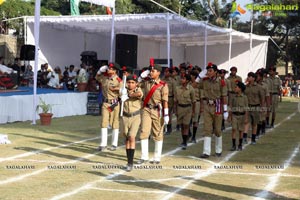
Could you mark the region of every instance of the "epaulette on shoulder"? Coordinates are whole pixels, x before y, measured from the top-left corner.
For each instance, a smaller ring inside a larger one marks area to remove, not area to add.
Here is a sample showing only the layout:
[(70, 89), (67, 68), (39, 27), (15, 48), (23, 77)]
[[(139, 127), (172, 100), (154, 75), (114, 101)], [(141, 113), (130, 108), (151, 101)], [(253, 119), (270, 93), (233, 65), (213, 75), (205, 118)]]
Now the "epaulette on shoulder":
[(117, 77), (118, 82), (122, 82), (122, 79), (119, 77)]
[(161, 80), (160, 83), (161, 84), (164, 86), (167, 84), (166, 82)]

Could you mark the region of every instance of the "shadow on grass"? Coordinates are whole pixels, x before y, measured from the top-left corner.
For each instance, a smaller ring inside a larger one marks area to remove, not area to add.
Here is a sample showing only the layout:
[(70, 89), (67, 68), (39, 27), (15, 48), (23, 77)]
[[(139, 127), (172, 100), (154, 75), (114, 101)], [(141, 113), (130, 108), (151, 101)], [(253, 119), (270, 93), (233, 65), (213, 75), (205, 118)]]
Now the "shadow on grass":
[[(145, 179), (145, 183), (144, 181), (139, 179), (138, 182), (134, 182), (136, 179), (130, 176), (124, 175), (119, 175), (121, 176), (117, 176), (118, 180), (132, 180), (128, 182), (115, 181), (118, 182), (116, 183), (130, 185), (142, 188), (152, 189), (157, 190), (169, 192), (171, 193), (177, 190), (181, 190), (175, 194), (195, 199), (213, 199), (232, 200), (232, 198), (222, 196), (194, 190), (182, 188), (175, 186), (168, 185), (157, 182), (150, 182)], [(113, 178), (112, 181), (114, 181)]]
[[(202, 180), (196, 180), (195, 179), (194, 184), (197, 185), (208, 188), (231, 193), (237, 193), (250, 196), (257, 197), (254, 195), (265, 190), (254, 189), (242, 187), (239, 187), (228, 185), (214, 183)], [(294, 199), (279, 195), (272, 192), (266, 191), (264, 192), (268, 192), (268, 197), (264, 198), (267, 199), (281, 199), (290, 200), (294, 200)]]

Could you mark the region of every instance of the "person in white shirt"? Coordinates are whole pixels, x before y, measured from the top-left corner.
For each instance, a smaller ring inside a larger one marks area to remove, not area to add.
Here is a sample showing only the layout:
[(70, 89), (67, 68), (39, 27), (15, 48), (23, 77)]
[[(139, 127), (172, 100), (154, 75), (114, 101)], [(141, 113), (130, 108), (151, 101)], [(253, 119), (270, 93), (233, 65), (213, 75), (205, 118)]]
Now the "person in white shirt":
[(60, 81), (60, 68), (58, 67), (57, 66), (54, 70), (54, 72), (49, 72), (47, 76), (47, 80), (48, 78), (49, 80), (47, 85), (51, 88), (59, 89), (61, 88)]

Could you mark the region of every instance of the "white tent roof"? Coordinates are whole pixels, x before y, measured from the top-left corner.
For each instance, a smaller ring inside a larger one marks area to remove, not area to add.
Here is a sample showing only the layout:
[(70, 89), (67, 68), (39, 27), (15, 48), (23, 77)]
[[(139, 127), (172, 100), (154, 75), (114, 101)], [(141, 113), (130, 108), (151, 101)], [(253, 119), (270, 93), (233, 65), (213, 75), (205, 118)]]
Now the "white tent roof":
[[(171, 43), (175, 44), (196, 45), (204, 45), (205, 28), (206, 22), (187, 19), (178, 15), (165, 13), (159, 13), (155, 14), (135, 14), (115, 15), (115, 34), (121, 33), (126, 34), (135, 34), (142, 38), (146, 38), (153, 39), (157, 41), (165, 41), (167, 37), (167, 18), (169, 17), (171, 39)], [(99, 33), (103, 35), (110, 35), (111, 31), (112, 16), (108, 15), (99, 15), (97, 16), (41, 16), (40, 21), (41, 26), (45, 25), (50, 26), (55, 29), (73, 31), (93, 33)], [(229, 43), (229, 37), (230, 29), (221, 28), (208, 24), (207, 27), (207, 33), (208, 37), (207, 44), (211, 45)], [(240, 42), (250, 39), (250, 34), (239, 32), (234, 30), (232, 31), (233, 43)], [(260, 36), (252, 34), (252, 39), (265, 41), (269, 40), (267, 36)], [(34, 17), (26, 17), (28, 23), (34, 23)]]

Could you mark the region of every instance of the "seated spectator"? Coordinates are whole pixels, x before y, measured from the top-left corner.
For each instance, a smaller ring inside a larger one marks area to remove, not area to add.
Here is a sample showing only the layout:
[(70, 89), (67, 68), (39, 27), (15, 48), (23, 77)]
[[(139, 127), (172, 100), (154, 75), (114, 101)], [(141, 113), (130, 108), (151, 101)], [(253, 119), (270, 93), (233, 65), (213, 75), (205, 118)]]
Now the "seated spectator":
[(67, 88), (70, 90), (74, 90), (74, 88), (76, 84), (76, 78), (77, 74), (74, 70), (75, 66), (74, 68), (74, 65), (70, 65), (68, 72), (68, 77)]
[(49, 79), (48, 84), (47, 84), (49, 88), (59, 89), (63, 88), (62, 87), (60, 83), (61, 78), (62, 79), (61, 71), (59, 67), (58, 66), (56, 67), (55, 68), (53, 72), (49, 72), (47, 76), (47, 79)]
[(32, 67), (31, 65), (27, 65), (27, 66), (23, 75), (22, 85), (31, 86), (33, 85), (33, 80), (34, 72), (32, 71)]
[(37, 74), (38, 74), (37, 77), (37, 87), (44, 88), (42, 87), (47, 87), (47, 85), (49, 81), (48, 77), (47, 79), (48, 72), (49, 74), (48, 68), (48, 64), (46, 63), (41, 65), (41, 69), (39, 70)]
[[(6, 89), (14, 89), (18, 87), (16, 80), (17, 80), (17, 72), (13, 70), (13, 69), (6, 66), (2, 64), (0, 64), (0, 87)], [(0, 63), (3, 63), (2, 59), (4, 58), (0, 57)]]

